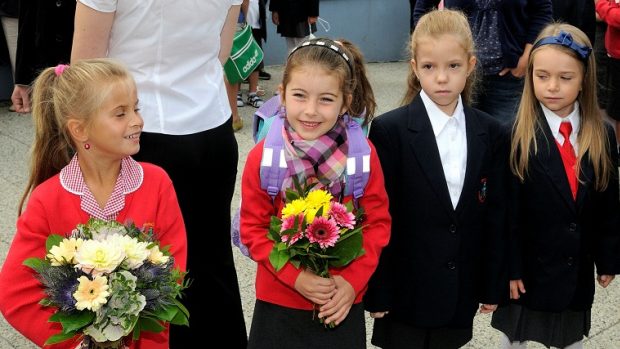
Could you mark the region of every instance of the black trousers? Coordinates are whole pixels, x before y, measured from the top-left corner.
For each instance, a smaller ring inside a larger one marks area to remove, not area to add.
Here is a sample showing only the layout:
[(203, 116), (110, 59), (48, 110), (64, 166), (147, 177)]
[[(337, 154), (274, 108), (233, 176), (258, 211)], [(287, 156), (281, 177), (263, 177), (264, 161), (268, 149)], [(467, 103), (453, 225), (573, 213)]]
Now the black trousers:
[(188, 247), (188, 276), (192, 281), (182, 300), (190, 312), (190, 327), (176, 326), (171, 327), (170, 349), (194, 347), (189, 343), (200, 343), (206, 338), (221, 338), (226, 341), (228, 348), (245, 348), (247, 344), (247, 336), (241, 304), (240, 293), (233, 258), (230, 236), (230, 212), (236, 177), (238, 156), (238, 146), (232, 130), (232, 121), (230, 119), (219, 127), (199, 133), (181, 136), (150, 133), (142, 133), (141, 138), (141, 151), (135, 156), (136, 160), (154, 163), (165, 169), (171, 178), (177, 194), (187, 233)]

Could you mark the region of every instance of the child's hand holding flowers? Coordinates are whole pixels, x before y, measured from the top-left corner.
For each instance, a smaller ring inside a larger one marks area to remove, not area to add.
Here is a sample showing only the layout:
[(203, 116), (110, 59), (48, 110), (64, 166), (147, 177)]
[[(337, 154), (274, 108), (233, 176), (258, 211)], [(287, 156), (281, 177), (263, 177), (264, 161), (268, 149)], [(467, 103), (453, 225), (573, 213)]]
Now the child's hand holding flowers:
[(343, 204), (334, 200), (330, 192), (320, 189), (312, 191), (312, 185), (302, 187), (294, 180), (296, 190), (287, 190), (286, 195), (288, 202), (282, 210), (282, 218), (272, 217), (268, 237), (275, 243), (268, 260), (277, 272), (288, 262), (299, 268), (304, 268), (296, 280), (295, 287), (298, 292), (315, 304), (321, 305), (319, 318), (327, 317), (326, 323), (332, 326), (341, 322), (346, 316), (355, 298), (353, 287), (343, 278), (337, 275), (331, 278), (330, 268), (342, 268), (364, 254), (362, 246), (362, 227), (360, 223), (364, 211), (360, 208), (354, 209), (352, 203)]

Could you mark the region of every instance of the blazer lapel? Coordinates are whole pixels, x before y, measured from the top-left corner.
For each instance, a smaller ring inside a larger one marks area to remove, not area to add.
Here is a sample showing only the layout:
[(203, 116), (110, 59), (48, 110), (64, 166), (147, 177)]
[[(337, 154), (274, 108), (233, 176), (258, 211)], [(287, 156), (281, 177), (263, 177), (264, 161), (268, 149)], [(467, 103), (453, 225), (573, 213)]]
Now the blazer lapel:
[(465, 178), (461, 194), (456, 209), (457, 212), (462, 212), (465, 207), (471, 202), (469, 195), (477, 192), (481, 185), (479, 176), (485, 151), (488, 146), (485, 141), (486, 132), (475, 118), (471, 109), (466, 107), (464, 110), (466, 123), (467, 151), (467, 160)]
[(569, 207), (574, 213), (575, 209), (575, 201), (572, 196), (571, 190), (558, 147), (554, 137), (546, 121), (544, 119), (540, 122), (543, 132), (537, 132), (538, 153), (537, 157), (550, 178), (554, 186)]
[(441, 203), (451, 215), (454, 213), (446, 182), (434, 133), (426, 110), (419, 94), (408, 107), (408, 128), (411, 132), (411, 138), (410, 143), (412, 150), (415, 155), (422, 170)]

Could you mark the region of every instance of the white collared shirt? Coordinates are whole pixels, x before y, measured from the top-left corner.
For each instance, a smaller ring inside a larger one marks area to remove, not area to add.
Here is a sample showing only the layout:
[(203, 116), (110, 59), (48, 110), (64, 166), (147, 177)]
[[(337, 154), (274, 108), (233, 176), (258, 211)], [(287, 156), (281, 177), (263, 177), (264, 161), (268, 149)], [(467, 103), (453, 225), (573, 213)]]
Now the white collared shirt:
[(220, 46), (220, 35), (231, 5), (241, 5), (242, 0), (204, 0), (196, 1), (148, 0), (120, 1), (116, 0), (77, 0), (85, 5), (100, 12), (116, 12), (110, 34), (108, 57), (116, 58), (128, 66), (137, 84), (145, 132), (179, 135), (198, 133), (221, 125), (230, 118), (231, 113), (223, 78), (223, 69), (218, 57)]
[(461, 194), (464, 183), (467, 161), (467, 147), (466, 124), (462, 100), (460, 96), (454, 112), (452, 116), (448, 115), (442, 111), (438, 107), (422, 89), (420, 94), (430, 120), (436, 140), (447, 185), (453, 207), (456, 208)]
[(561, 117), (547, 108), (541, 103), (540, 105), (542, 109), (553, 136), (560, 145), (563, 145), (565, 140), (563, 136), (559, 131), (561, 122), (570, 122), (572, 126), (572, 131), (569, 138), (575, 152), (578, 153), (578, 135), (580, 128), (580, 110), (579, 103), (575, 100), (574, 109), (567, 117)]

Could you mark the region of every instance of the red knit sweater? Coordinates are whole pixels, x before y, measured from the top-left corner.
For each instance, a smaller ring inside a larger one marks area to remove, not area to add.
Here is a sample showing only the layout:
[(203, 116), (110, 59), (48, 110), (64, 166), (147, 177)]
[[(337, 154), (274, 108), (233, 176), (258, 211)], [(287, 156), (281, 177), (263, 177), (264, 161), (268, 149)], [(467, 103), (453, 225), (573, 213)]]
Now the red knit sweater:
[[(49, 317), (55, 312), (52, 307), (43, 307), (37, 303), (44, 297), (41, 285), (35, 278), (33, 270), (22, 265), (24, 260), (31, 257), (45, 258), (45, 243), (49, 234), (65, 235), (73, 230), (77, 224), (87, 222), (90, 216), (80, 209), (80, 197), (64, 190), (57, 174), (35, 188), (22, 215), (18, 219), (16, 233), (0, 275), (0, 310), (10, 324), (31, 341), (40, 346), (52, 335), (60, 333), (61, 324), (48, 322)], [(146, 223), (153, 223), (162, 246), (170, 245), (170, 253), (175, 257), (176, 265), (185, 271), (187, 254), (186, 238), (183, 220), (172, 183), (168, 176), (162, 169), (151, 164), (141, 163), (144, 173), (143, 183), (138, 189), (125, 197), (125, 206), (118, 214), (117, 221), (124, 223), (130, 219), (139, 227)], [(140, 341), (133, 344), (131, 348), (150, 349), (168, 349), (168, 336), (168, 330), (158, 334), (142, 332)], [(78, 340), (69, 340), (46, 348), (55, 349), (76, 347)]]
[[(259, 171), (263, 148), (263, 142), (259, 142), (250, 152), (246, 162), (242, 179), (242, 200), (240, 218), (241, 241), (249, 248), (251, 257), (258, 263), (256, 279), (256, 297), (263, 301), (291, 308), (309, 310), (313, 309), (313, 303), (304, 297), (294, 289), (295, 280), (301, 271), (288, 263), (278, 272), (273, 269), (268, 258), (274, 243), (266, 237), (271, 216), (281, 214), (282, 200), (276, 200), (275, 206), (270, 196), (261, 188)], [(342, 269), (329, 271), (334, 275), (340, 275), (350, 283), (356, 292), (355, 304), (360, 302), (367, 287), (368, 280), (376, 268), (381, 250), (388, 242), (390, 234), (391, 220), (388, 210), (388, 199), (385, 190), (383, 174), (375, 149), (371, 143), (370, 177), (363, 196), (359, 201), (359, 205), (364, 208), (367, 216), (365, 222), (366, 227), (363, 232), (363, 246), (365, 254)], [(352, 197), (347, 197), (344, 201), (349, 201)]]
[(616, 4), (614, 1), (604, 0), (598, 0), (596, 3), (596, 10), (601, 19), (608, 24), (607, 30), (605, 36), (605, 46), (608, 53), (613, 59), (620, 59), (620, 4)]

